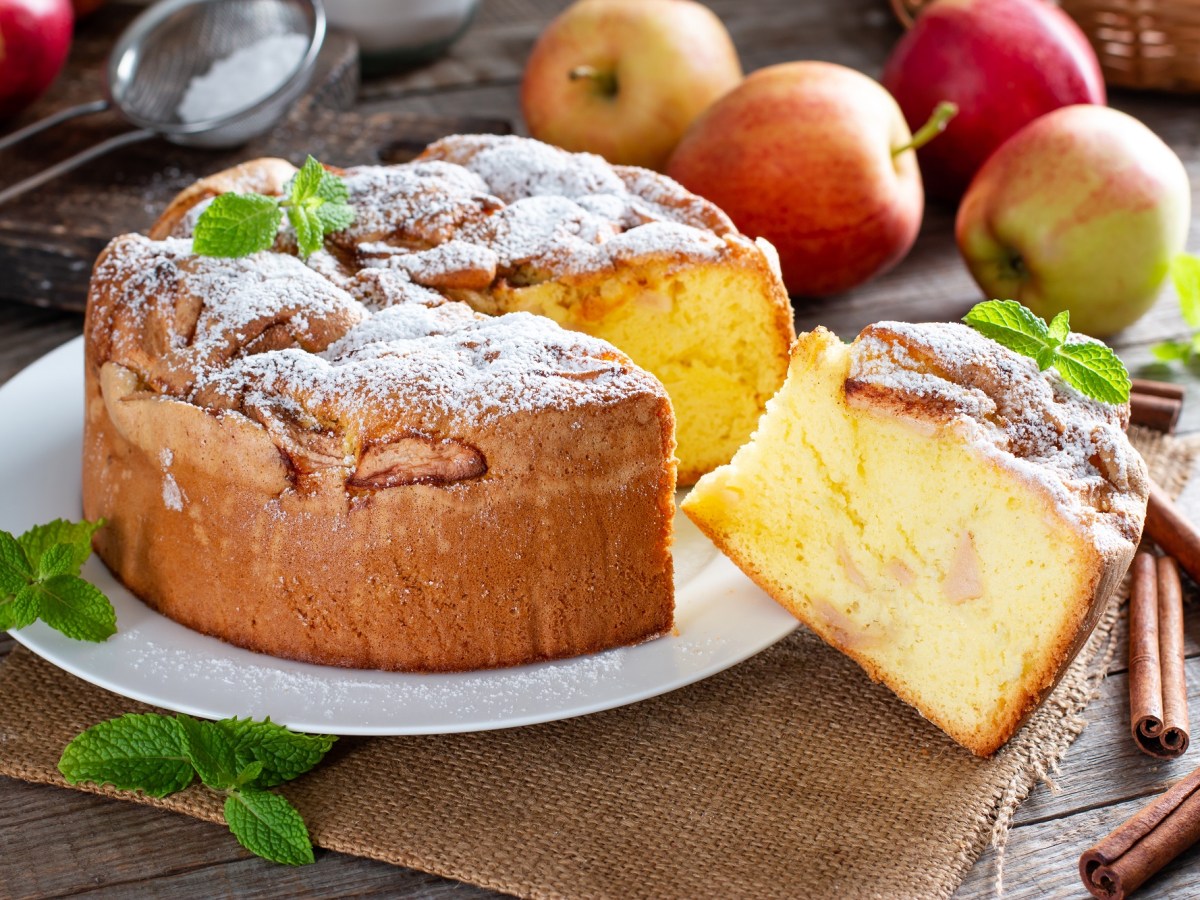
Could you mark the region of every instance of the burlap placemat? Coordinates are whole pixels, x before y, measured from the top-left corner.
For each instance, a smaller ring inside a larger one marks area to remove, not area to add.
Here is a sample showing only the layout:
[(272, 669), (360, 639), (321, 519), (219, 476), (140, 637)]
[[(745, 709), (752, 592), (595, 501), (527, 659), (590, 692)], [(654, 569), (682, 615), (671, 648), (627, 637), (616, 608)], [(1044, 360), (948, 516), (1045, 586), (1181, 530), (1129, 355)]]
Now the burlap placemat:
[[(1057, 761), (1084, 725), (1080, 715), (1108, 664), (1119, 603), (1115, 600), (1088, 645), (1048, 702), (1007, 746), (991, 760), (977, 760), (804, 629), (737, 667), (692, 687), (608, 713), (509, 731), (427, 737), (342, 739), (322, 767), (283, 790), (302, 812), (319, 846), (433, 872), (509, 893), (537, 897), (693, 897), (778, 896), (888, 898), (949, 896), (988, 841), (1004, 834), (1018, 803)], [(0, 773), (62, 786), (56, 763), (64, 745), (77, 732), (101, 719), (149, 708), (95, 688), (18, 648), (0, 671)], [(1181, 490), (1199, 443), (1138, 431), (1134, 436), (1156, 479), (1173, 494)], [(135, 799), (212, 821), (222, 820), (216, 796), (195, 788), (162, 800)]]

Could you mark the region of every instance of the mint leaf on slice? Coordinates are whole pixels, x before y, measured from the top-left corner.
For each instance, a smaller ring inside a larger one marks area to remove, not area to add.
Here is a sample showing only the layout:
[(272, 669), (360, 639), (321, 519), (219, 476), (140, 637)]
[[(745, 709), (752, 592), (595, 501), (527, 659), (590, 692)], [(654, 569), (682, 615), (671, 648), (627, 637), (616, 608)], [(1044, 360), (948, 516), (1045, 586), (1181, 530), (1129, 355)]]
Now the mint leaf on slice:
[(116, 618), (115, 611), (108, 599), (99, 589), (78, 576), (67, 574), (59, 574), (38, 582), (31, 587), (36, 593), (39, 617), (51, 627), (74, 639), (102, 642), (116, 632)]
[(74, 547), (76, 563), (70, 573), (78, 574), (83, 564), (91, 554), (91, 540), (95, 532), (106, 523), (102, 520), (73, 522), (62, 519), (57, 519), (46, 524), (34, 526), (17, 538), (32, 567), (38, 567), (42, 555), (53, 546), (57, 544), (68, 544)]
[(33, 585), (26, 585), (11, 599), (0, 604), (0, 631), (13, 630), (26, 627), (36, 621), (38, 614), (38, 606), (36, 596), (36, 590)]
[(335, 736), (298, 733), (267, 720), (261, 722), (237, 718), (221, 720), (218, 724), (226, 733), (233, 745), (238, 767), (242, 768), (254, 761), (262, 762), (262, 772), (254, 783), (256, 787), (273, 787), (307, 772), (323, 758), (336, 740)]
[(1125, 403), (1129, 400), (1131, 383), (1126, 367), (1111, 349), (1104, 344), (1087, 342), (1083, 343), (1065, 344), (1060, 347), (1054, 365), (1065, 382), (1083, 394), (1106, 403), (1115, 404)]
[(7, 532), (0, 530), (0, 598), (7, 598), (15, 595), (31, 582), (34, 576), (31, 564), (18, 540)]
[(1016, 352), (1039, 361), (1039, 355), (1048, 348), (1056, 347), (1056, 342), (1044, 321), (1022, 305), (1012, 300), (991, 300), (976, 304), (962, 320), (985, 336)]
[(286, 798), (267, 791), (246, 788), (231, 791), (225, 802), (225, 817), (231, 832), (246, 849), (259, 856), (275, 862), (291, 865), (302, 865), (314, 862), (312, 843), (302, 817)]
[(241, 194), (227, 193), (216, 196), (197, 220), (193, 240), (193, 252), (200, 255), (219, 257), (240, 257), (271, 248), (274, 243), (283, 215), (278, 199), (257, 194)]
[(325, 169), (313, 156), (308, 155), (305, 162), (288, 183), (285, 189), (285, 205), (302, 205), (311, 199), (319, 197), (319, 190), (326, 174)]
[(239, 771), (232, 744), (221, 728), (215, 722), (201, 721), (181, 713), (176, 716), (184, 753), (194, 767), (201, 780), (206, 786), (215, 790), (228, 790), (234, 786)]
[(1186, 253), (1179, 253), (1170, 262), (1170, 273), (1172, 282), (1178, 296), (1182, 317), (1194, 329), (1200, 328), (1200, 258)]
[(153, 797), (162, 797), (187, 787), (195, 777), (192, 765), (184, 756), (178, 726), (173, 718), (155, 714), (128, 714), (118, 718), (98, 723), (79, 734), (66, 747), (58, 764), (59, 770), (69, 783), (91, 782), (99, 785), (110, 784), (119, 790), (139, 790)]
[(323, 234), (321, 222), (316, 213), (305, 206), (287, 206), (287, 216), (295, 231), (301, 256), (306, 258), (323, 247)]
[(1070, 333), (1069, 324), (1069, 310), (1064, 310), (1055, 315), (1049, 324), (1048, 329), (1049, 337), (1059, 344), (1064, 343), (1067, 339)]
[(59, 543), (53, 545), (41, 555), (37, 564), (37, 576), (40, 581), (57, 575), (77, 575), (80, 566), (76, 564), (77, 552), (75, 546), (65, 543)]

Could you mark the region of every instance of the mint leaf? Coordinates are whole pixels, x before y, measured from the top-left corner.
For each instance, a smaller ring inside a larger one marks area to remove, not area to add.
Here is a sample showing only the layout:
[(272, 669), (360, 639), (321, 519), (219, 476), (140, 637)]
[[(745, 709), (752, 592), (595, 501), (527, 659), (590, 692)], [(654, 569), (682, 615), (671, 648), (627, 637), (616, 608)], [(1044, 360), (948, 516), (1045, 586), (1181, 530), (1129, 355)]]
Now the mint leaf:
[(306, 258), (323, 247), (323, 233), (321, 221), (315, 212), (304, 206), (288, 206), (287, 211), (287, 216), (296, 233), (297, 241), (301, 256)]
[(322, 168), (322, 178), (316, 194), (328, 204), (341, 205), (348, 204), (350, 196), (348, 188), (342, 178)]
[(0, 631), (7, 630), (13, 630), (26, 627), (36, 621), (38, 614), (38, 607), (35, 588), (31, 585), (26, 585), (10, 600), (0, 603)]
[(1045, 349), (1055, 347), (1056, 343), (1044, 321), (1022, 305), (1012, 300), (992, 300), (979, 303), (968, 312), (963, 321), (985, 336), (1018, 353), (1036, 359)]
[(1069, 310), (1063, 310), (1056, 315), (1049, 324), (1048, 329), (1049, 337), (1059, 344), (1064, 343), (1067, 339), (1070, 333), (1069, 324)]
[(239, 772), (235, 781), (235, 787), (243, 787), (252, 786), (261, 776), (263, 769), (263, 763), (256, 761), (249, 764)]
[(327, 234), (343, 230), (355, 221), (355, 212), (350, 206), (343, 203), (328, 202), (317, 208), (315, 215), (320, 221), (323, 232)]
[(193, 253), (217, 257), (240, 257), (271, 248), (274, 243), (283, 215), (278, 199), (257, 194), (241, 194), (227, 193), (216, 196), (197, 220), (193, 241)]
[(319, 191), (326, 174), (325, 169), (313, 156), (308, 155), (305, 162), (288, 183), (285, 189), (285, 204), (292, 205), (302, 205), (310, 199), (319, 198)]
[(7, 598), (15, 595), (33, 580), (33, 572), (30, 562), (20, 544), (10, 533), (0, 530), (0, 598)]
[(129, 714), (99, 723), (75, 737), (65, 748), (57, 767), (69, 783), (92, 782), (100, 785), (109, 784), (121, 790), (139, 790), (153, 797), (162, 797), (187, 787), (196, 776), (191, 764), (184, 756), (178, 727), (174, 719), (157, 714)]
[(1170, 262), (1170, 275), (1179, 300), (1181, 313), (1188, 325), (1195, 329), (1200, 328), (1200, 258), (1186, 253), (1179, 253)]
[(68, 544), (75, 548), (75, 563), (70, 574), (78, 574), (83, 564), (91, 554), (91, 540), (95, 532), (105, 524), (103, 520), (74, 522), (60, 519), (45, 524), (34, 526), (17, 538), (32, 567), (37, 568), (43, 554), (56, 544)]
[(1162, 362), (1188, 361), (1192, 354), (1192, 342), (1186, 341), (1166, 341), (1153, 345), (1150, 349), (1155, 358)]
[(1106, 403), (1115, 404), (1125, 403), (1129, 400), (1131, 383), (1126, 367), (1111, 349), (1102, 343), (1086, 343), (1064, 344), (1059, 350), (1054, 365), (1064, 381), (1085, 395)]
[(50, 577), (31, 586), (36, 596), (38, 615), (46, 624), (73, 639), (102, 642), (116, 632), (116, 618), (114, 609), (106, 596), (97, 588), (81, 578), (70, 574), (61, 574)]
[(286, 798), (266, 791), (246, 788), (232, 791), (226, 799), (224, 812), (230, 831), (247, 850), (259, 856), (275, 862), (291, 865), (302, 865), (314, 862), (312, 843), (302, 817)]
[(215, 722), (201, 721), (181, 713), (176, 716), (184, 753), (205, 785), (216, 790), (226, 790), (234, 786), (239, 771), (232, 744), (222, 729)]
[(1016, 352), (1034, 359), (1042, 371), (1054, 366), (1065, 383), (1085, 395), (1102, 402), (1115, 404), (1128, 402), (1131, 384), (1126, 367), (1110, 348), (1098, 342), (1069, 343), (1069, 315), (1067, 311), (1060, 312), (1050, 325), (1015, 300), (993, 300), (978, 303), (962, 320), (987, 337)]
[(336, 741), (336, 737), (328, 735), (315, 735), (294, 732), (267, 719), (261, 722), (237, 718), (221, 720), (218, 724), (233, 744), (238, 769), (244, 768), (253, 762), (260, 762), (263, 767), (260, 775), (254, 783), (256, 787), (273, 787), (307, 772), (321, 760)]
[(76, 546), (65, 543), (59, 543), (52, 546), (41, 555), (37, 564), (37, 578), (43, 580), (58, 575), (70, 574), (77, 575), (80, 567), (76, 562), (77, 556)]

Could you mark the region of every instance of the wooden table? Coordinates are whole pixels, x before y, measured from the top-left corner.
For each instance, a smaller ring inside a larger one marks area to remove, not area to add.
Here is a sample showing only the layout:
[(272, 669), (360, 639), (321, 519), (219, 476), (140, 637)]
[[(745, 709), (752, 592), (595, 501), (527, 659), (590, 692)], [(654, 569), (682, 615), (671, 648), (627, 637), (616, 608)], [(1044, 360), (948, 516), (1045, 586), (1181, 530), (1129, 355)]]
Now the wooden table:
[[(339, 897), (353, 894), (420, 898), (492, 896), (488, 892), (416, 872), (329, 852), (319, 852), (317, 865), (294, 870), (266, 863), (241, 850), (225, 829), (149, 808), (0, 778), (0, 895), (45, 896), (73, 894), (163, 896)], [(1057, 792), (1040, 785), (1018, 812), (1005, 855), (1006, 898), (1082, 895), (1075, 869), (1079, 853), (1200, 761), (1194, 752), (1178, 763), (1160, 763), (1136, 753), (1128, 737), (1124, 632), (1118, 655), (1098, 697), (1085, 712), (1089, 725), (1053, 777)], [(562, 0), (486, 0), (476, 24), (449, 56), (424, 69), (364, 84), (359, 98), (363, 109), (506, 116), (519, 125), (517, 86), (527, 49)], [(728, 25), (747, 70), (786, 60), (816, 58), (847, 64), (876, 76), (899, 31), (881, 0), (714, 0), (710, 3)], [(876, 319), (941, 320), (957, 318), (979, 297), (954, 248), (950, 210), (929, 209), (912, 255), (890, 274), (842, 297), (796, 304), (798, 331), (823, 323), (847, 338)], [(48, 350), (81, 332), (81, 316), (0, 302), (0, 383)], [(1196, 99), (1120, 93), (1111, 102), (1145, 121), (1180, 153), (1195, 185), (1200, 186), (1200, 108)], [(1200, 369), (1169, 371), (1151, 366), (1150, 344), (1185, 330), (1169, 290), (1155, 308), (1114, 342), (1134, 373), (1200, 385)], [(1140, 895), (1148, 898), (1200, 895), (1200, 849), (1182, 857)], [(968, 875), (957, 896), (962, 898), (991, 897), (996, 855), (989, 850)], [(1194, 692), (1200, 691), (1200, 615), (1188, 622), (1188, 671)], [(1200, 401), (1194, 389), (1180, 428), (1183, 433), (1200, 432)], [(1185, 507), (1200, 519), (1200, 484), (1185, 494)], [(14, 645), (0, 635), (0, 658)], [(1191, 248), (1200, 248), (1200, 230), (1194, 229)], [(0, 270), (0, 297), (7, 276)]]

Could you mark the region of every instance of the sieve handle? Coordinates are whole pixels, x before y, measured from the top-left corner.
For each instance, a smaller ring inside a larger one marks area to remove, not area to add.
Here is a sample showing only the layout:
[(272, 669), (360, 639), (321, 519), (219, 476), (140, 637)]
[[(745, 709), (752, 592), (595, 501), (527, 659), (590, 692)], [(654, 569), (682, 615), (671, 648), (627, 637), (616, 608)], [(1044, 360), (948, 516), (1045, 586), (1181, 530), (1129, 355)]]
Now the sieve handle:
[(74, 169), (119, 147), (142, 141), (156, 136), (156, 132), (146, 129), (142, 129), (123, 133), (96, 144), (89, 148), (11, 186), (0, 192), (0, 205)]
[(37, 121), (4, 137), (0, 138), (0, 152), (32, 136), (68, 120), (82, 116), (104, 111), (111, 107), (111, 103), (107, 100), (98, 100), (67, 108)]

